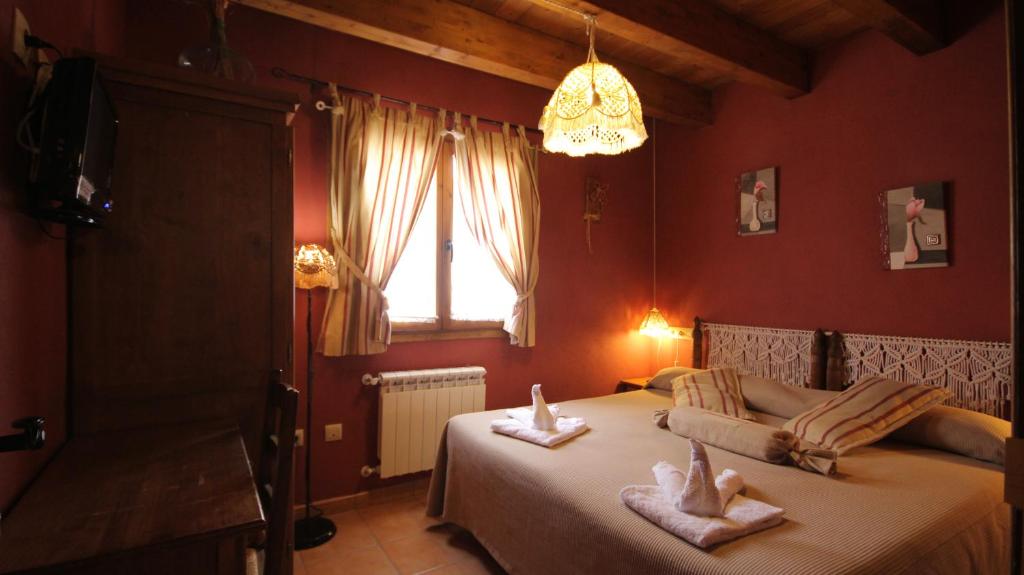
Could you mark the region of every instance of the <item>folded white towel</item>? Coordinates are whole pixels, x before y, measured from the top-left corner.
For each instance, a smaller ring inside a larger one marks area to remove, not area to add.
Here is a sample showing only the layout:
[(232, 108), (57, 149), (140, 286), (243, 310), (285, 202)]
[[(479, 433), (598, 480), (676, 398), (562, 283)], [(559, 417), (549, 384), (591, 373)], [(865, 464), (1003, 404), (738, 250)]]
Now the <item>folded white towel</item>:
[(533, 421), (532, 427), (537, 430), (552, 430), (556, 429), (555, 421), (557, 416), (553, 416), (548, 408), (541, 392), (541, 384), (534, 384), (531, 390), (532, 399)]
[[(675, 466), (665, 461), (659, 461), (652, 468), (657, 484), (661, 489), (666, 500), (670, 502), (680, 511), (680, 499), (688, 476)], [(721, 501), (726, 505), (734, 495), (742, 492), (745, 487), (743, 479), (736, 471), (727, 468), (715, 478), (715, 486), (719, 493)]]
[(658, 461), (652, 468), (657, 483), (662, 490), (666, 500), (671, 502), (675, 505), (682, 491), (688, 476), (675, 466), (665, 461)]
[[(506, 415), (532, 428), (534, 419), (534, 411), (532, 407), (519, 407), (505, 410)], [(547, 407), (555, 420), (559, 417), (560, 410), (557, 404), (549, 404)]]
[(719, 491), (722, 501), (727, 505), (733, 496), (740, 493), (744, 490), (745, 486), (743, 479), (736, 471), (726, 468), (716, 477), (715, 484)]
[(689, 473), (684, 475), (678, 468), (665, 461), (658, 461), (652, 469), (658, 485), (631, 485), (620, 490), (620, 497), (627, 506), (662, 528), (691, 543), (703, 548), (776, 525), (782, 521), (783, 509), (738, 495), (744, 488), (744, 481), (738, 473), (727, 468), (714, 480), (706, 451), (700, 442), (691, 439), (691, 459)]
[(626, 505), (663, 529), (701, 548), (705, 548), (777, 525), (782, 522), (784, 510), (740, 495), (733, 496), (725, 510), (724, 517), (701, 517), (678, 511), (665, 497), (660, 487), (656, 485), (631, 485), (623, 488), (620, 493), (620, 497)]
[(560, 417), (555, 422), (555, 429), (549, 430), (538, 430), (515, 419), (499, 419), (491, 422), (491, 430), (499, 433), (546, 447), (552, 447), (586, 432), (589, 428), (583, 418), (574, 418)]

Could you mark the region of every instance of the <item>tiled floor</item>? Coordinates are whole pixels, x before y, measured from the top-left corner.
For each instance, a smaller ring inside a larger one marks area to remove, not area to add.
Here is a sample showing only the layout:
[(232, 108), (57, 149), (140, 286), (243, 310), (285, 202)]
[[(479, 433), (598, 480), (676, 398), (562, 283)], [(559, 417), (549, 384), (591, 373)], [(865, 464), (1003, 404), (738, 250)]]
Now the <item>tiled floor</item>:
[(435, 575), (505, 575), (499, 566), (470, 534), (456, 527), (442, 524), (425, 516), (425, 494), (417, 493), (404, 499), (377, 504), (329, 516), (337, 526), (337, 535), (325, 545), (296, 553), (294, 575), (409, 575), (421, 573)]

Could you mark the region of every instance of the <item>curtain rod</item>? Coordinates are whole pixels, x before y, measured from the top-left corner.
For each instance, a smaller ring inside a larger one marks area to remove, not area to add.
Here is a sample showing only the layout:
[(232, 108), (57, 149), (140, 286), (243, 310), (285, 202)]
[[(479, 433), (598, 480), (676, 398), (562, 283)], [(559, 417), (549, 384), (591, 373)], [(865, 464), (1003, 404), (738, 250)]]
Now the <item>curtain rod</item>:
[[(312, 90), (328, 88), (329, 83), (321, 80), (293, 73), (280, 67), (273, 67), (270, 74), (276, 78), (285, 79), (297, 82), (309, 84)], [(336, 84), (337, 90), (368, 97), (375, 97), (374, 93), (368, 91)], [(506, 122), (483, 117), (477, 117), (477, 121), (498, 126), (508, 125), (521, 125), (511, 122)], [(412, 102), (402, 99), (382, 95), (380, 100), (407, 106), (412, 104)], [(418, 109), (439, 112), (442, 108), (423, 104), (417, 104)], [(524, 126), (525, 130), (530, 133), (543, 134), (540, 129)], [(329, 105), (318, 102), (318, 109), (328, 108)]]

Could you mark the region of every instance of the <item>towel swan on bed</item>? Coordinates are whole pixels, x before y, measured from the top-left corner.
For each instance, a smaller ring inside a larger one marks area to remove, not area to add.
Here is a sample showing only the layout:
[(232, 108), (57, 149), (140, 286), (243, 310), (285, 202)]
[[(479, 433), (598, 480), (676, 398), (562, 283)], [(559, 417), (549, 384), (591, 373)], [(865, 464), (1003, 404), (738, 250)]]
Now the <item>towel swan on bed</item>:
[(491, 421), (491, 431), (547, 447), (553, 447), (589, 430), (585, 420), (578, 417), (561, 417), (559, 408), (555, 405), (548, 406), (543, 397), (540, 384), (536, 384), (531, 387), (532, 406), (505, 410), (509, 419)]
[(782, 509), (738, 495), (744, 487), (742, 476), (728, 468), (714, 479), (706, 450), (701, 442), (691, 439), (691, 463), (687, 475), (666, 461), (657, 462), (652, 469), (658, 485), (628, 485), (621, 490), (620, 497), (628, 507), (665, 530), (701, 548), (725, 542), (779, 524), (785, 513)]
[(531, 388), (533, 417), (533, 428), (537, 430), (549, 431), (556, 428), (556, 418), (548, 407), (543, 397), (540, 384), (534, 384)]

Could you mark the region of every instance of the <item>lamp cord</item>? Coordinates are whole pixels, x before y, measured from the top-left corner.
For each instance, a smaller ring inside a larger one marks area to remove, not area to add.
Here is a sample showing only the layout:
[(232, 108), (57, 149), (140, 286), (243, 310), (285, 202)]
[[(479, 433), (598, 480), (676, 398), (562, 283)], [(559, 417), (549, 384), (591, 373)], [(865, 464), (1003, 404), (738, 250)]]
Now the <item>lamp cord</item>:
[(589, 47), (588, 62), (597, 60), (594, 46), (595, 42), (594, 40), (596, 29), (597, 14), (585, 11), (555, 0), (541, 0), (542, 3), (563, 11), (575, 14), (583, 18), (586, 24), (586, 28), (589, 39)]
[(656, 128), (657, 119), (652, 116), (652, 226), (652, 307), (657, 307), (656, 304), (656, 216), (657, 212), (656, 207)]
[[(597, 60), (595, 50), (596, 28), (596, 16), (592, 14), (584, 14), (584, 19), (586, 23), (586, 31), (589, 39), (588, 62), (593, 62)], [(591, 70), (592, 74), (592, 83), (593, 81), (593, 66)]]

